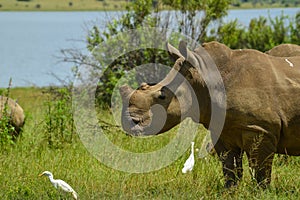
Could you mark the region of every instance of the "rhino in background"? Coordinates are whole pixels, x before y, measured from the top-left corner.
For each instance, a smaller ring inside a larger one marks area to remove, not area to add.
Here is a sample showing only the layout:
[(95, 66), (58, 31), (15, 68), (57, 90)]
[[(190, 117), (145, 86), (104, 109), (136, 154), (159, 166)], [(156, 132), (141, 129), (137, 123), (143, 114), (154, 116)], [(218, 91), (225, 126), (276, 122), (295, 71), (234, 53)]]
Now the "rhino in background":
[[(217, 42), (204, 43), (203, 47), (199, 47), (192, 51), (188, 49), (184, 42), (180, 42), (179, 50), (168, 44), (168, 50), (171, 56), (177, 60), (169, 74), (158, 84), (151, 86), (144, 83), (139, 88), (135, 90), (126, 85), (119, 88), (123, 103), (122, 114), (122, 126), (124, 130), (133, 135), (153, 135), (163, 133), (180, 123), (184, 118), (189, 117), (208, 128), (210, 121), (212, 101), (205, 81), (203, 76), (208, 76), (207, 71), (210, 67), (206, 59), (212, 59), (216, 65), (222, 77), (226, 92), (226, 115), (224, 125), (220, 137), (216, 137), (214, 130), (210, 130), (215, 149), (222, 163), (225, 182), (225, 187), (235, 186), (243, 174), (242, 163), (242, 154), (246, 152), (255, 180), (263, 187), (267, 186), (271, 180), (272, 161), (275, 153), (294, 155), (300, 155), (300, 57), (290, 57), (289, 61), (294, 67), (290, 66), (284, 58), (271, 56), (255, 50), (232, 50), (226, 46)], [(185, 77), (181, 82), (173, 81), (175, 70)], [(198, 104), (201, 111), (200, 116), (193, 112), (194, 104)], [(166, 113), (166, 119), (160, 120), (162, 113)], [(196, 94), (196, 98), (190, 95), (192, 89)], [(203, 54), (204, 49), (209, 54), (210, 58)], [(173, 93), (169, 88), (177, 88)], [(162, 128), (156, 129), (157, 124)], [(187, 85), (188, 80), (191, 87)]]
[(300, 47), (299, 45), (291, 44), (281, 44), (279, 45), (274, 47), (268, 51), (265, 52), (266, 54), (278, 57), (287, 57), (300, 56)]
[(5, 113), (9, 116), (10, 120), (10, 124), (14, 127), (14, 131), (12, 134), (13, 138), (17, 137), (20, 133), (25, 122), (25, 117), (24, 112), (21, 106), (15, 101), (10, 98), (0, 96), (0, 121), (3, 116), (5, 107), (7, 105), (6, 110), (7, 113)]

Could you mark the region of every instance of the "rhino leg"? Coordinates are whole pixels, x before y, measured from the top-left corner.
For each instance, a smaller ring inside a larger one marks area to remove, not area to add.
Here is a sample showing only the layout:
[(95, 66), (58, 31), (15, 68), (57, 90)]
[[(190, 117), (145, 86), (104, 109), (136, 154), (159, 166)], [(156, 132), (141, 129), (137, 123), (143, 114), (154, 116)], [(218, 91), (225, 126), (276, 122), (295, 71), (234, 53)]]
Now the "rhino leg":
[(223, 154), (224, 158), (221, 156), (223, 167), (223, 172), (225, 179), (225, 187), (228, 188), (234, 186), (236, 186), (238, 182), (242, 177), (243, 176), (242, 159), (242, 152), (241, 150), (237, 150), (233, 151), (232, 150), (227, 153)]
[(270, 184), (271, 178), (272, 163), (276, 149), (275, 141), (276, 141), (274, 137), (273, 137), (269, 134), (255, 134), (257, 135), (253, 138), (247, 138), (246, 140), (245, 150), (247, 154), (251, 171), (251, 173), (253, 177), (262, 188), (265, 188)]
[(242, 161), (243, 152), (241, 149), (227, 150), (220, 145), (215, 145), (218, 146), (216, 149), (223, 166), (223, 172), (225, 180), (225, 187), (228, 188), (237, 185), (238, 181), (242, 178), (243, 174)]
[(238, 182), (242, 177), (243, 175), (243, 173), (242, 160), (243, 156), (243, 152), (241, 149), (240, 151), (235, 158), (236, 170), (236, 174)]
[(265, 188), (270, 184), (271, 178), (272, 162), (274, 157), (274, 153), (272, 153), (267, 156), (263, 156), (265, 157), (260, 156), (259, 158), (251, 156), (250, 157), (249, 162), (251, 170), (251, 173), (254, 179), (257, 181), (258, 185), (262, 187), (263, 188)]

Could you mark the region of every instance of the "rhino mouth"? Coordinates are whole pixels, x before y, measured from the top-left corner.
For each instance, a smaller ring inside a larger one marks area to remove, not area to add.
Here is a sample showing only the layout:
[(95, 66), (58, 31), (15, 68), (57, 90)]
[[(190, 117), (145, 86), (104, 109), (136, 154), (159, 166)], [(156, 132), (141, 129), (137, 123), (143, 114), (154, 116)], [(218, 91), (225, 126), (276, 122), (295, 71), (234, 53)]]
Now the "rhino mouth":
[(143, 118), (135, 117), (131, 117), (128, 119), (132, 122), (129, 123), (131, 124), (130, 131), (132, 134), (136, 136), (143, 135), (145, 134), (145, 129), (147, 126), (144, 122)]
[(153, 118), (153, 115), (151, 111), (149, 111), (149, 116), (142, 116), (136, 115), (127, 111), (123, 114), (122, 122), (122, 126), (125, 131), (131, 135), (136, 136), (143, 136), (156, 135), (160, 133), (165, 123), (164, 124), (165, 120), (164, 117), (160, 118)]
[(136, 115), (132, 114), (127, 110), (126, 112), (123, 112), (122, 121), (122, 126), (125, 131), (129, 134), (135, 136), (143, 135), (144, 131), (146, 125), (142, 125), (145, 124), (142, 122), (144, 122), (143, 118), (140, 117)]

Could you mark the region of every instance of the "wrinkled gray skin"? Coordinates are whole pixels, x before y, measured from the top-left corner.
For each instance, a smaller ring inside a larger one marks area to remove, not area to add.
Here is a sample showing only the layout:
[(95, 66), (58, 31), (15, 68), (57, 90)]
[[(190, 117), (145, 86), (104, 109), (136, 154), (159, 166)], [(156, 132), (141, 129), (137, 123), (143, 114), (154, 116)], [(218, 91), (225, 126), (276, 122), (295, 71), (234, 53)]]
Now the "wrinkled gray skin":
[(5, 106), (6, 104), (7, 106), (7, 113), (10, 118), (10, 122), (12, 126), (13, 126), (15, 130), (13, 134), (13, 136), (14, 138), (18, 136), (20, 133), (25, 122), (25, 117), (24, 112), (20, 105), (13, 100), (9, 98), (1, 96), (0, 97), (0, 119), (2, 118)]
[[(217, 42), (204, 43), (203, 46), (192, 51), (188, 50), (184, 42), (180, 42), (179, 50), (168, 44), (168, 50), (171, 56), (177, 60), (169, 74), (158, 84), (151, 86), (144, 83), (136, 91), (126, 85), (120, 88), (123, 104), (122, 125), (125, 131), (133, 135), (151, 135), (163, 133), (180, 123), (184, 118), (189, 117), (198, 123), (202, 123), (208, 129), (210, 122), (212, 100), (203, 76), (208, 76), (208, 70), (211, 66), (206, 63), (210, 58), (214, 61), (222, 77), (226, 92), (226, 113), (225, 122), (219, 139), (214, 130), (210, 130), (215, 149), (222, 163), (226, 188), (235, 185), (242, 176), (242, 159), (243, 151), (247, 154), (250, 166), (259, 185), (265, 187), (270, 183), (271, 177), (272, 161), (275, 153), (294, 155), (300, 155), (300, 57), (288, 57), (288, 63), (284, 57), (276, 57), (254, 50), (232, 50), (224, 45)], [(177, 71), (186, 78), (175, 81)], [(195, 104), (201, 109), (201, 116), (194, 112)], [(209, 59), (203, 52), (203, 48), (209, 53)], [(191, 96), (191, 89), (195, 91), (196, 97)], [(166, 112), (166, 120), (161, 118)], [(187, 85), (188, 81), (192, 88)]]

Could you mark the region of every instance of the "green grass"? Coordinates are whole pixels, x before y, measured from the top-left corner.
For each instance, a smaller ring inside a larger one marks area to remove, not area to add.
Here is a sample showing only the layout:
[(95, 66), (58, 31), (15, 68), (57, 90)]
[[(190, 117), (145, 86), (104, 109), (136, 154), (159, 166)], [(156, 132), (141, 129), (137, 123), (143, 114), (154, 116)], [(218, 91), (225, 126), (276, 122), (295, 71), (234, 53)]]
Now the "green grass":
[[(38, 177), (38, 174), (45, 170), (53, 172), (55, 178), (63, 179), (75, 189), (81, 199), (189, 199), (300, 199), (300, 192), (300, 158), (296, 157), (283, 158), (278, 156), (274, 161), (271, 187), (266, 190), (259, 189), (251, 179), (246, 159), (244, 159), (244, 176), (238, 187), (230, 190), (224, 190), (221, 165), (217, 157), (211, 156), (206, 159), (196, 159), (194, 170), (188, 174), (182, 174), (181, 170), (184, 162), (189, 155), (189, 151), (169, 166), (154, 172), (136, 174), (123, 172), (112, 169), (101, 163), (91, 155), (76, 136), (75, 143), (67, 144), (61, 149), (49, 148), (45, 139), (45, 134), (43, 130), (43, 118), (45, 111), (43, 102), (47, 99), (41, 89), (31, 88), (17, 88), (11, 90), (11, 97), (18, 99), (28, 116), (22, 137), (17, 141), (16, 145), (0, 153), (0, 196), (2, 200), (20, 199), (72, 199), (62, 194), (54, 188), (46, 177)], [(110, 140), (123, 148), (138, 152), (149, 151), (159, 148), (167, 143), (174, 137), (174, 131), (157, 137), (139, 139), (126, 136), (114, 128), (107, 128), (105, 133)], [(195, 148), (199, 147), (204, 132), (201, 128), (195, 140)], [(108, 111), (102, 111), (103, 115), (109, 120)]]
[(11, 10), (18, 11), (74, 11), (97, 10), (124, 10), (128, 3), (124, 0), (105, 0), (101, 1), (93, 0), (32, 0), (28, 1), (6, 0), (0, 0), (0, 11), (13, 11)]

